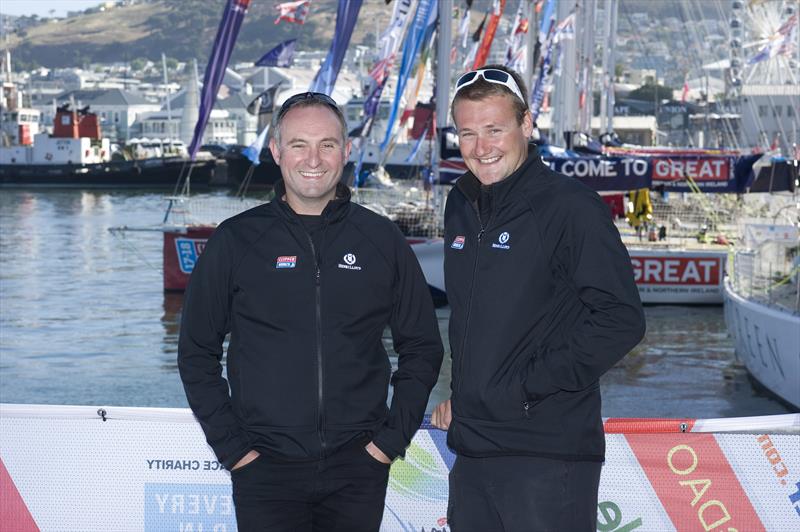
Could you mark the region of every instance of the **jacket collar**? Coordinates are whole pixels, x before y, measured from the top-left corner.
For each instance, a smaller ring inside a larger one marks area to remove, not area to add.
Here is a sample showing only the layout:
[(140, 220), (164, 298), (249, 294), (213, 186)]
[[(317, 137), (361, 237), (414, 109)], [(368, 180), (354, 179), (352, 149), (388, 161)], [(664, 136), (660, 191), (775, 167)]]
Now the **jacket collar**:
[[(541, 160), (541, 156), (535, 144), (529, 144), (528, 149), (528, 155), (526, 159), (519, 168), (506, 178), (498, 182), (488, 186), (494, 201), (495, 209), (506, 202), (506, 198), (510, 197), (510, 191), (518, 189), (521, 183), (531, 178), (543, 169), (544, 164)], [(482, 185), (476, 176), (469, 171), (457, 179), (456, 187), (460, 189), (470, 202), (477, 202)], [(532, 175), (524, 176), (532, 170)]]
[[(332, 223), (341, 220), (349, 210), (351, 197), (350, 189), (344, 184), (339, 182), (336, 187), (336, 194), (335, 199), (329, 201), (322, 213), (323, 219), (328, 223)], [(298, 220), (297, 215), (284, 198), (286, 191), (284, 180), (280, 179), (274, 186), (275, 197), (272, 202), (278, 207), (278, 211), (284, 216), (293, 220)]]

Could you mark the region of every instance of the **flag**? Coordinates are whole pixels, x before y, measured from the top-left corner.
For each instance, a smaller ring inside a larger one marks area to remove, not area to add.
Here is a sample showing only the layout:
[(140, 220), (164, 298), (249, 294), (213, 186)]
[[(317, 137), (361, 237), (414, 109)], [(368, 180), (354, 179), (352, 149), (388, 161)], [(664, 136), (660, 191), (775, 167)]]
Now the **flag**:
[(486, 63), (497, 28), (507, 0), (496, 0), (492, 10), (492, 14), (490, 18), (482, 41), (476, 55), (472, 68), (477, 69), (481, 67)]
[(759, 51), (759, 52), (749, 59), (748, 64), (753, 64), (770, 59), (779, 55), (790, 55), (794, 53), (796, 46), (796, 39), (795, 35), (798, 24), (798, 18), (797, 14), (793, 14), (789, 19), (780, 26), (777, 31), (768, 38), (766, 43)]
[(489, 15), (485, 13), (484, 17), (476, 30), (472, 36), (472, 45), (469, 51), (466, 56), (465, 65), (469, 65), (473, 63), (477, 54), (478, 49), (480, 45), (481, 37), (483, 29)]
[(255, 66), (264, 66), (288, 67), (292, 65), (295, 48), (296, 39), (290, 39), (279, 44), (261, 57), (255, 64)]
[(466, 49), (469, 32), (470, 14), (470, 9), (468, 6), (465, 10), (460, 22), (457, 35), (461, 40), (461, 47)]
[(430, 127), (430, 122), (429, 120), (423, 132), (417, 140), (412, 150), (403, 162), (408, 163), (413, 161), (416, 157), (420, 149), (423, 142), (426, 138)]
[(278, 17), (274, 23), (276, 25), (283, 21), (299, 24), (304, 24), (306, 18), (309, 10), (310, 0), (299, 0), (295, 1), (282, 3), (275, 6), (279, 11)]
[(253, 166), (256, 166), (260, 164), (260, 154), (263, 149), (267, 136), (269, 128), (268, 124), (261, 131), (253, 143), (252, 143), (241, 152), (243, 156), (250, 160)]
[(681, 102), (684, 103), (687, 101), (689, 91), (688, 78), (688, 73), (685, 77), (681, 96)]
[(194, 160), (196, 154), (201, 143), (204, 131), (215, 102), (217, 94), (225, 74), (226, 69), (243, 20), (251, 0), (228, 0), (214, 41), (204, 75), (198, 118), (188, 150), (191, 159)]
[(511, 34), (507, 39), (507, 44), (505, 56), (505, 65), (519, 72), (525, 66), (520, 64), (525, 56), (525, 36), (528, 30), (528, 21), (523, 12), (524, 6), (524, 2), (520, 2), (512, 26), (513, 30)]
[(275, 100), (275, 95), (278, 88), (283, 82), (281, 82), (271, 86), (262, 92), (251, 101), (247, 108), (248, 113), (255, 115), (259, 115), (272, 113), (273, 111)]
[(339, 0), (336, 23), (332, 44), (324, 61), (311, 84), (309, 91), (323, 93), (329, 96), (332, 92), (355, 26), (363, 0)]
[(437, 14), (438, 0), (420, 0), (403, 46), (403, 52), (394, 101), (387, 124), (386, 133), (380, 147), (382, 151), (386, 150), (392, 135), (392, 129), (398, 113), (400, 103), (410, 74), (418, 60), (417, 56), (423, 40), (428, 32), (428, 27), (436, 21)]

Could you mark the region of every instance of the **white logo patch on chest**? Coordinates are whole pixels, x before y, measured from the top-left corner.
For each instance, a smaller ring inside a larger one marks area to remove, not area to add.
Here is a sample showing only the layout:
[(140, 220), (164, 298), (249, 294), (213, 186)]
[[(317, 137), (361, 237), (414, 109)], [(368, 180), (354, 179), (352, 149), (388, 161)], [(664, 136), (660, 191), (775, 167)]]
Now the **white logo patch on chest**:
[(511, 248), (507, 243), (510, 239), (510, 234), (504, 230), (498, 237), (497, 242), (492, 243), (492, 247), (498, 249), (503, 249), (507, 250)]
[(352, 253), (348, 253), (344, 255), (343, 260), (344, 264), (340, 263), (338, 264), (338, 268), (343, 269), (360, 271), (362, 269), (361, 266), (356, 265), (357, 260), (356, 256)]

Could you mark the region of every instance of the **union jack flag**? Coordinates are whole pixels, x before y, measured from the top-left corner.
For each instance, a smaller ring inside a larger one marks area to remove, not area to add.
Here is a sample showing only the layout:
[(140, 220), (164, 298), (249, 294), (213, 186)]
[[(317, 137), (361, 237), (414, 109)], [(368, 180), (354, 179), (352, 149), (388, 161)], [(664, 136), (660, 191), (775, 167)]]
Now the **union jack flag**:
[(776, 32), (767, 39), (767, 43), (761, 48), (757, 54), (750, 58), (748, 64), (753, 64), (762, 61), (767, 60), (780, 55), (789, 55), (793, 54), (796, 47), (795, 40), (795, 34), (797, 30), (798, 20), (797, 14), (794, 14), (780, 26)]
[(377, 62), (369, 73), (369, 75), (377, 84), (381, 85), (388, 76), (397, 54), (393, 53), (391, 55)]
[(279, 11), (279, 15), (274, 24), (278, 24), (282, 21), (290, 22), (300, 24), (304, 24), (306, 18), (309, 10), (310, 0), (300, 0), (296, 1), (282, 3), (275, 6)]

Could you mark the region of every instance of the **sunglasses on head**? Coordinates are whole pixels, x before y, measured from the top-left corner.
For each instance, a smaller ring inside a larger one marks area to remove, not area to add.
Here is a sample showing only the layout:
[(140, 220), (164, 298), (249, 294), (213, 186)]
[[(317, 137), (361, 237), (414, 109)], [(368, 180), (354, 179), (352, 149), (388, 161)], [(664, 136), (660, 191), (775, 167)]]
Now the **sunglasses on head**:
[(306, 92), (293, 95), (284, 102), (278, 112), (277, 119), (279, 122), (291, 108), (301, 102), (319, 103), (328, 106), (338, 115), (342, 113), (338, 105), (331, 97), (326, 94), (317, 92)]
[(468, 72), (459, 77), (456, 83), (456, 90), (454, 96), (458, 94), (460, 90), (474, 83), (482, 78), (487, 82), (504, 86), (520, 99), (525, 104), (525, 100), (519, 87), (513, 77), (507, 72), (496, 69), (482, 69)]

